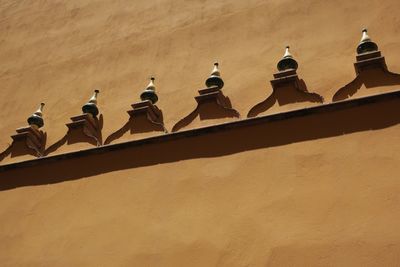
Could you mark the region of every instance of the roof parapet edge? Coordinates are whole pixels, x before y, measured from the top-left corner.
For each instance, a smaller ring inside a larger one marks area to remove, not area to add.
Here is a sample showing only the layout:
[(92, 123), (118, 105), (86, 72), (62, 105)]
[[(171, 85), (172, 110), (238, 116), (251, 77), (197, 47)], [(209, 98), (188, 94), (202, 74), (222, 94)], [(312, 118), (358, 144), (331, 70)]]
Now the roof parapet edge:
[(298, 117), (307, 116), (313, 114), (323, 113), (355, 107), (397, 98), (400, 98), (400, 90), (347, 100), (344, 100), (326, 104), (299, 109), (278, 113), (266, 115), (258, 117), (246, 118), (234, 121), (193, 129), (186, 130), (177, 132), (167, 133), (163, 135), (154, 136), (142, 139), (129, 141), (121, 143), (111, 144), (101, 146), (93, 148), (44, 157), (18, 162), (0, 165), (0, 172), (2, 172), (13, 169), (26, 167), (73, 158), (77, 158), (87, 156), (93, 154), (105, 153), (108, 151), (113, 151), (127, 148), (140, 146), (168, 141), (220, 131), (225, 131), (233, 128), (244, 127), (264, 123), (283, 120)]

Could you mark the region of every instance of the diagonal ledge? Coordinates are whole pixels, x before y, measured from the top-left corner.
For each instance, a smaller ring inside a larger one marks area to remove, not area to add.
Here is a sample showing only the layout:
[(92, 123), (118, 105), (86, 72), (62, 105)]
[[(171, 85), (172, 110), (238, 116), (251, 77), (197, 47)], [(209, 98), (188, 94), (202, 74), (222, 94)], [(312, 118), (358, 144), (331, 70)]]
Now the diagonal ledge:
[(310, 116), (308, 115), (326, 113), (338, 110), (344, 110), (359, 106), (362, 106), (374, 103), (382, 102), (398, 98), (400, 98), (400, 90), (348, 100), (339, 101), (332, 103), (285, 112), (258, 117), (248, 118), (240, 120), (209, 126), (161, 135), (147, 138), (139, 140), (135, 140), (116, 144), (111, 144), (89, 149), (71, 152), (63, 154), (45, 157), (19, 162), (4, 165), (0, 165), (0, 172), (20, 168), (46, 164), (63, 160), (84, 157), (96, 154), (102, 154), (110, 151), (114, 151), (133, 147), (137, 147), (180, 139), (208, 134), (217, 132), (226, 131), (230, 129), (239, 128), (277, 121), (281, 121), (292, 118)]

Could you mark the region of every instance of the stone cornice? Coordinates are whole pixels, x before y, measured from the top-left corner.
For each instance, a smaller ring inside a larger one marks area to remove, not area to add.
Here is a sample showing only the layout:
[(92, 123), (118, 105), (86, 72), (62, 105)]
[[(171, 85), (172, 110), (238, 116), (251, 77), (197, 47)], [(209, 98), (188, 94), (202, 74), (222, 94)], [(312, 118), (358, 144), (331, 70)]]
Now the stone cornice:
[(353, 107), (367, 105), (373, 103), (383, 102), (394, 99), (400, 98), (400, 90), (396, 91), (347, 100), (340, 101), (326, 104), (274, 114), (251, 118), (248, 118), (220, 124), (177, 132), (164, 134), (143, 139), (114, 144), (105, 145), (98, 147), (77, 151), (34, 159), (10, 164), (0, 165), (0, 172), (4, 172), (13, 169), (46, 164), (53, 162), (82, 157), (87, 157), (94, 154), (101, 154), (113, 151), (159, 143), (190, 137), (221, 131), (229, 131), (230, 129), (246, 127), (254, 125), (267, 123), (276, 121), (280, 121), (292, 118), (308, 116), (315, 114), (332, 112), (338, 110), (345, 110)]

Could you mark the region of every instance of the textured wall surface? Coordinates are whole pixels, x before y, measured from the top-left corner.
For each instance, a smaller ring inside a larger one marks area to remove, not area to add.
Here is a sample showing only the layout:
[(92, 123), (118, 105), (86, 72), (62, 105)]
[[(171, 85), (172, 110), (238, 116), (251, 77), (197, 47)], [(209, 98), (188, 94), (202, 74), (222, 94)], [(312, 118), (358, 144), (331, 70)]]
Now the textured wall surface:
[[(1, 173), (0, 179), (36, 179), (41, 173), (55, 177), (82, 172), (78, 177), (53, 183), (21, 186), (0, 191), (0, 261), (2, 266), (396, 266), (400, 264), (400, 233), (398, 225), (400, 218), (400, 129), (398, 123), (367, 127), (373, 111), (369, 111), (362, 129), (342, 135), (316, 134), (324, 138), (309, 137), (292, 143), (288, 142), (226, 153), (216, 150), (206, 156), (190, 156), (176, 160), (86, 175), (85, 170), (102, 164), (95, 161), (89, 166), (77, 163), (74, 168), (27, 169)], [(224, 91), (243, 118), (252, 106), (266, 98), (272, 90), (269, 82), (286, 45), (290, 44), (299, 65), (298, 72), (310, 91), (320, 93), (328, 103), (336, 91), (354, 78), (355, 49), (360, 39), (362, 27), (368, 27), (370, 35), (379, 46), (391, 71), (400, 72), (400, 32), (399, 1), (301, 1), (297, 0), (201, 1), (125, 1), (0, 1), (0, 121), (0, 150), (6, 149), (16, 128), (25, 125), (25, 121), (41, 101), (47, 102), (44, 115), (49, 146), (65, 134), (69, 117), (77, 115), (95, 88), (100, 88), (99, 107), (104, 117), (103, 137), (124, 125), (128, 118), (126, 112), (147, 84), (149, 75), (155, 75), (160, 100), (157, 104), (163, 111), (167, 129), (194, 109), (197, 90), (203, 88), (214, 61), (219, 60), (225, 84)], [(358, 95), (365, 95), (399, 89), (398, 85), (390, 83), (384, 86), (363, 86)], [(147, 153), (173, 157), (175, 151), (152, 146)], [(259, 140), (289, 135), (297, 132), (279, 132), (278, 126), (274, 135), (259, 136)], [(89, 148), (89, 144), (79, 143), (71, 150)], [(190, 154), (191, 142), (181, 146)], [(122, 154), (114, 162), (127, 160)], [(67, 145), (57, 152), (70, 151)], [(284, 106), (274, 112), (289, 108)]]
[[(105, 160), (140, 162), (142, 158), (169, 153), (158, 145), (148, 146), (128, 155), (118, 151), (111, 157), (105, 154), (103, 160), (82, 161), (80, 157), (67, 166), (68, 161), (42, 167), (17, 170), (0, 174), (0, 181), (19, 179), (39, 184), (0, 191), (0, 258), (3, 266), (397, 266), (400, 261), (400, 233), (398, 225), (400, 218), (400, 183), (399, 179), (400, 129), (398, 124), (389, 128), (358, 132), (337, 137), (317, 139), (280, 146), (270, 147), (220, 155), (219, 149), (204, 157), (190, 158), (147, 166), (140, 166), (110, 171), (102, 171)], [(70, 177), (50, 184), (42, 181), (42, 175), (53, 178)], [(188, 149), (193, 141), (180, 145), (176, 150)], [(101, 173), (87, 175), (88, 168), (95, 172), (98, 167)], [(218, 146), (209, 139), (209, 145)]]
[(234, 106), (244, 117), (252, 106), (265, 98), (272, 91), (269, 81), (276, 70), (276, 63), (281, 58), (285, 45), (290, 44), (300, 66), (298, 72), (310, 91), (320, 93), (328, 102), (337, 90), (354, 78), (355, 49), (360, 39), (362, 27), (368, 27), (372, 38), (377, 42), (386, 58), (390, 70), (400, 73), (400, 51), (399, 18), (395, 12), (400, 6), (397, 0), (377, 1), (262, 1), (258, 0), (244, 1), (141, 1), (114, 1), (94, 0), (85, 1), (0, 1), (0, 87), (2, 97), (0, 119), (0, 149), (4, 150), (11, 141), (10, 135), (19, 127), (24, 126), (26, 119), (37, 107), (40, 102), (46, 102), (45, 113), (45, 128), (48, 134), (47, 144), (51, 145), (64, 135), (69, 117), (79, 114), (81, 106), (88, 100), (94, 88), (100, 88), (99, 106), (104, 116), (103, 136), (107, 136), (125, 123), (128, 117), (126, 112), (147, 84), (149, 75), (155, 75), (160, 99), (158, 106), (163, 110), (165, 122), (168, 129), (196, 106), (193, 97), (202, 88), (215, 60), (220, 62), (225, 85), (224, 91)]

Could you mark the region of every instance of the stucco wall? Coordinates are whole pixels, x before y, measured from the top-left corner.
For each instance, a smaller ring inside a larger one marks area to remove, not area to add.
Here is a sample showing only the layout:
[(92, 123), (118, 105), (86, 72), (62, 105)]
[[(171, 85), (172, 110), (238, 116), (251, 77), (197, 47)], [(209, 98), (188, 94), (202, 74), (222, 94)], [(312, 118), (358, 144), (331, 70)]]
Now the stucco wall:
[[(19, 169), (0, 173), (0, 261), (2, 266), (394, 266), (400, 263), (399, 198), (399, 105), (398, 101), (354, 110), (338, 117), (330, 117), (330, 126), (321, 116), (240, 130), (232, 134), (222, 133), (165, 145), (155, 145), (89, 158), (63, 161), (45, 166)], [(125, 123), (128, 117), (126, 112), (146, 85), (148, 76), (154, 75), (167, 129), (195, 108), (194, 96), (208, 75), (215, 59), (219, 60), (225, 84), (224, 92), (243, 117), (253, 105), (264, 99), (272, 90), (269, 82), (285, 45), (289, 44), (300, 66), (298, 72), (310, 91), (320, 93), (328, 103), (336, 91), (355, 77), (353, 63), (361, 28), (366, 26), (382, 51), (390, 70), (400, 73), (400, 47), (398, 1), (152, 1), (4, 1), (0, 3), (0, 67), (1, 101), (0, 148), (5, 150), (16, 128), (25, 125), (25, 120), (42, 100), (46, 103), (44, 119), (49, 145), (65, 135), (68, 118), (78, 114), (94, 88), (100, 87), (99, 107), (104, 116), (103, 135), (107, 136)], [(357, 96), (399, 89), (397, 83), (367, 88), (363, 85)], [(249, 138), (245, 143), (234, 139), (247, 134)], [(81, 143), (71, 149), (83, 149), (91, 146)], [(59, 153), (71, 150), (70, 146), (62, 146)], [(273, 110), (278, 112), (289, 108), (284, 106)]]
[(216, 158), (194, 159), (165, 164), (118, 171), (50, 185), (24, 187), (0, 192), (1, 213), (0, 256), (3, 266), (232, 266), (397, 266), (400, 254), (399, 209), (399, 126), (385, 130), (358, 133), (335, 139), (314, 140), (275, 148), (255, 150)]
[(0, 256), (3, 266), (250, 266), (396, 266), (399, 261), (400, 249), (398, 223), (400, 218), (399, 143), (400, 100), (394, 100), (325, 113), (216, 132), (153, 144), (144, 145), (0, 172)]
[[(3, 151), (11, 141), (10, 136), (17, 128), (26, 125), (26, 119), (37, 107), (40, 102), (45, 102), (45, 129), (48, 134), (47, 146), (59, 140), (67, 130), (65, 125), (71, 116), (78, 115), (95, 88), (100, 88), (99, 107), (104, 116), (103, 136), (107, 136), (122, 126), (128, 119), (127, 111), (147, 84), (148, 76), (155, 75), (160, 100), (157, 104), (163, 111), (167, 129), (192, 110), (196, 103), (193, 98), (203, 86), (215, 60), (220, 61), (222, 76), (225, 81), (224, 95), (229, 96), (234, 106), (244, 117), (252, 106), (261, 101), (272, 91), (269, 81), (276, 70), (276, 64), (283, 54), (284, 47), (289, 44), (300, 66), (298, 72), (310, 91), (319, 93), (329, 102), (336, 91), (354, 78), (355, 49), (360, 39), (362, 27), (368, 27), (371, 37), (379, 44), (390, 70), (400, 72), (399, 56), (400, 52), (399, 19), (396, 12), (400, 4), (396, 0), (380, 1), (262, 1), (258, 0), (246, 1), (104, 1), (2, 1), (0, 8), (1, 19), (0, 24), (0, 80), (2, 96), (0, 118), (0, 147)], [(383, 89), (373, 88), (369, 91), (390, 90), (390, 86)], [(65, 145), (58, 152), (71, 150)], [(77, 145), (73, 150), (89, 147)]]

